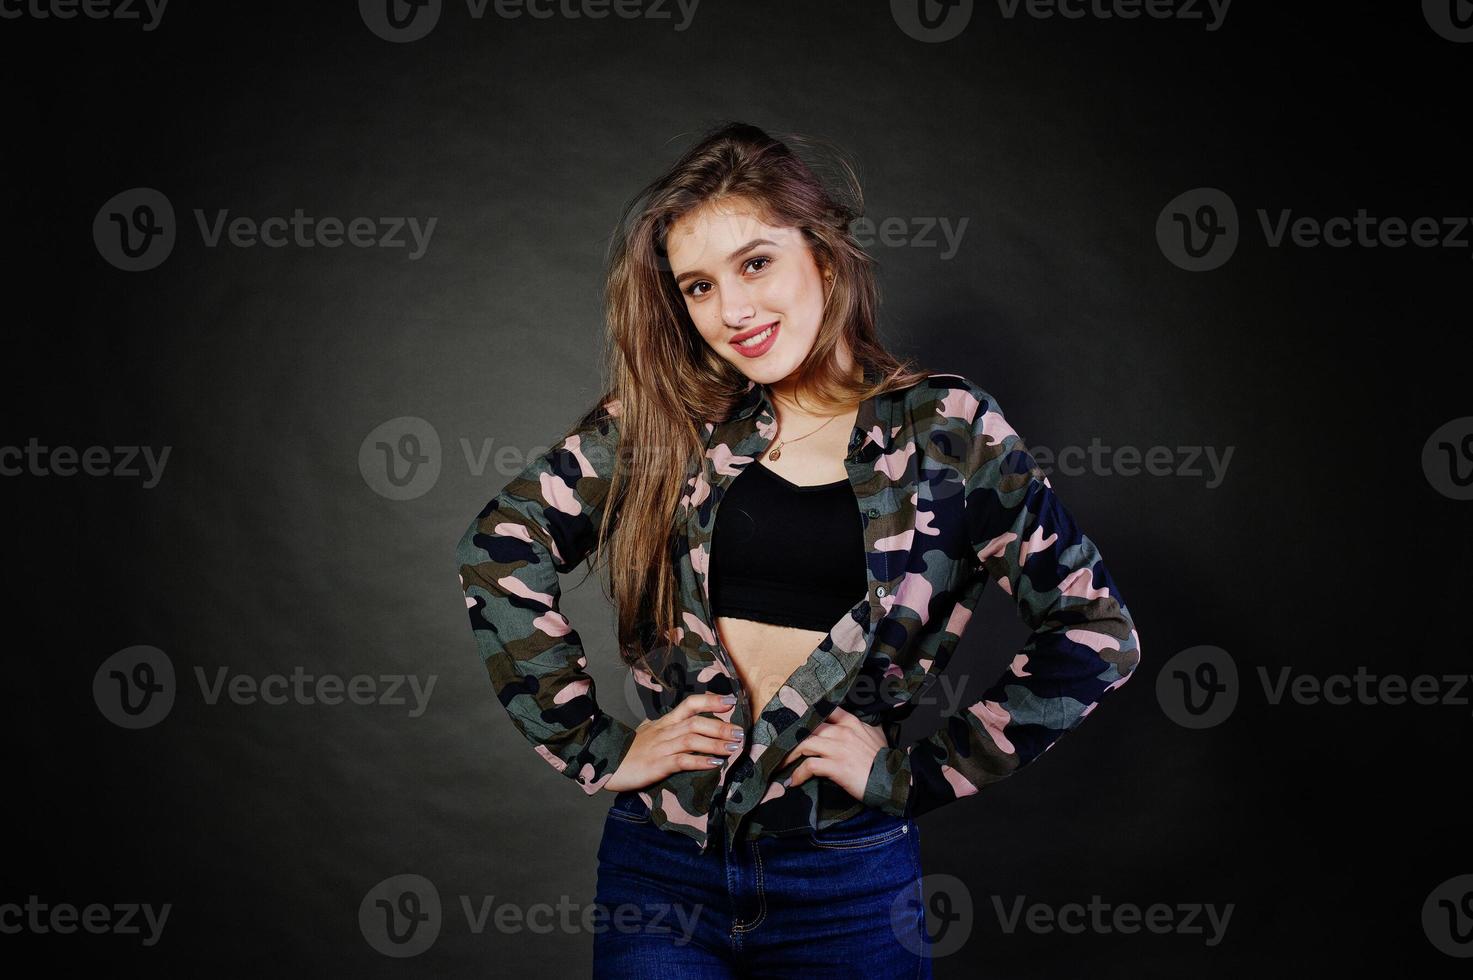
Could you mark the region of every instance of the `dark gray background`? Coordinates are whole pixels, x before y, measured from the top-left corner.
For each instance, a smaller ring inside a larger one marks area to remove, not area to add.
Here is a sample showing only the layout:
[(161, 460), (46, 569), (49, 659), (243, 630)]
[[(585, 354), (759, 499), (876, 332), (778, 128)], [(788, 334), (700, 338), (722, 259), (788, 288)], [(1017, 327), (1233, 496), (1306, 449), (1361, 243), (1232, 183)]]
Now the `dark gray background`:
[[(731, 118), (832, 140), (859, 164), (871, 217), (968, 219), (960, 251), (878, 244), (885, 342), (930, 369), (963, 373), (994, 393), (1030, 444), (1236, 447), (1223, 485), (1183, 476), (1054, 475), (1055, 487), (1105, 555), (1142, 632), (1143, 671), (1035, 767), (920, 821), (926, 870), (962, 878), (978, 913), (967, 947), (935, 963), (938, 977), (1287, 976), (1343, 963), (1432, 977), (1466, 969), (1423, 934), (1422, 902), (1444, 880), (1473, 870), (1465, 824), (1469, 706), (1267, 705), (1254, 668), (1411, 674), (1468, 671), (1469, 506), (1437, 492), (1422, 471), (1422, 444), (1443, 423), (1471, 414), (1464, 346), (1471, 249), (1267, 248), (1254, 213), (1470, 215), (1464, 133), (1472, 46), (1438, 37), (1416, 4), (1233, 4), (1219, 31), (1195, 22), (1008, 18), (982, 3), (957, 39), (927, 44), (902, 32), (886, 3), (703, 1), (686, 31), (654, 19), (474, 19), (453, 3), (426, 39), (394, 45), (371, 34), (353, 4), (174, 4), (153, 32), (119, 21), (0, 20), (6, 111), (7, 445), (173, 447), (158, 487), (121, 477), (6, 476), (11, 823), (0, 902), (173, 904), (157, 947), (123, 935), (4, 935), (6, 949), (127, 968), (208, 969), (217, 975), (585, 975), (590, 935), (469, 932), (458, 899), (588, 904), (606, 804), (553, 775), (512, 727), (483, 672), (455, 578), (454, 541), (515, 470), (470, 472), (458, 441), (538, 451), (597, 396), (604, 246), (622, 203), (710, 124)], [(436, 216), (428, 253), (411, 262), (403, 249), (203, 247), (193, 213)], [(1028, 901), (1235, 904), (1223, 944), (1188, 935), (1004, 934), (991, 904)], [(435, 676), (429, 707), (205, 703), (193, 671)], [(446, 918), (433, 948), (408, 961), (380, 956), (359, 932), (358, 904), (377, 882), (411, 872), (437, 884)], [(1238, 205), (1242, 238), (1233, 258), (1212, 272), (1183, 272), (1156, 245), (1156, 219), (1169, 200), (1196, 187), (1221, 187)], [(109, 197), (141, 185), (167, 194), (179, 217), (175, 251), (151, 272), (120, 272), (94, 246), (91, 222)], [(127, 732), (105, 719), (91, 691), (102, 661), (135, 643), (164, 650), (180, 679), (173, 711), (155, 727)], [(1154, 687), (1169, 656), (1204, 643), (1232, 654), (1245, 690), (1231, 719), (1201, 732), (1170, 721)], [(442, 440), (440, 479), (414, 500), (387, 500), (359, 474), (359, 446), (374, 428), (401, 415), (426, 419)], [(1025, 636), (1005, 596), (992, 589), (950, 670), (979, 692)], [(602, 594), (565, 577), (565, 609), (587, 643), (602, 703), (630, 721)]]

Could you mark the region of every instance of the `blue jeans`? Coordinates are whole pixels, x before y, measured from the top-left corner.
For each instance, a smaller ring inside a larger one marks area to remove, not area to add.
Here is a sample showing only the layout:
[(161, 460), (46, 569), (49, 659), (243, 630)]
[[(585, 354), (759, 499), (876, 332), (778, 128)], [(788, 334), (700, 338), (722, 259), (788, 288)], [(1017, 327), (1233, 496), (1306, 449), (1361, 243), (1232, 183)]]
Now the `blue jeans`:
[(921, 889), (918, 831), (915, 822), (870, 808), (823, 831), (739, 841), (733, 848), (714, 841), (703, 855), (688, 837), (653, 827), (647, 806), (633, 792), (622, 792), (608, 810), (598, 855), (596, 905), (602, 926), (595, 931), (593, 977), (623, 980), (676, 977), (700, 980), (741, 977), (862, 978), (869, 980), (932, 977)]

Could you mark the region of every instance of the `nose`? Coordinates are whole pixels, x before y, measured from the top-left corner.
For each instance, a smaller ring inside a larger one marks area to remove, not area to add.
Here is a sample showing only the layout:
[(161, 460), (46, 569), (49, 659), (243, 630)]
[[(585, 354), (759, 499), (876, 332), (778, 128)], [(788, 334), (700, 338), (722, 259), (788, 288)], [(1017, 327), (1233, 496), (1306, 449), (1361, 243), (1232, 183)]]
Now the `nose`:
[(734, 328), (745, 327), (755, 314), (755, 310), (749, 299), (746, 287), (738, 283), (725, 285), (722, 288), (723, 307), (722, 312), (724, 324)]

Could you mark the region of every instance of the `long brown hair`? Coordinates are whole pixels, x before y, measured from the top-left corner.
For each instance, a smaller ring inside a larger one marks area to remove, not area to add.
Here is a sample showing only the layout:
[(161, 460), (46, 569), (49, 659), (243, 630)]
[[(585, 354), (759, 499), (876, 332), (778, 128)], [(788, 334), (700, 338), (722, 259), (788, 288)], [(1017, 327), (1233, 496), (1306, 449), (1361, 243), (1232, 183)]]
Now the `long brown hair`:
[[(732, 121), (709, 130), (677, 162), (627, 202), (610, 244), (606, 287), (605, 390), (599, 405), (616, 401), (621, 442), (591, 565), (608, 557), (610, 598), (616, 608), (618, 641), (623, 661), (660, 676), (645, 656), (656, 646), (675, 645), (677, 590), (672, 535), (686, 481), (700, 471), (704, 442), (703, 424), (724, 422), (749, 379), (709, 347), (690, 318), (667, 257), (666, 236), (676, 221), (706, 205), (745, 203), (768, 225), (800, 228), (819, 268), (833, 277), (817, 336), (809, 354), (795, 371), (795, 390), (814, 395), (819, 406), (852, 405), (877, 394), (916, 383), (927, 373), (890, 355), (875, 335), (878, 296), (871, 259), (856, 242), (849, 224), (863, 213), (862, 192), (853, 168), (837, 153), (837, 187), (833, 190), (784, 142), (751, 125)], [(873, 384), (854, 379), (842, 370), (835, 355), (842, 340), (856, 362), (878, 375)], [(807, 148), (811, 140), (789, 135), (786, 141)]]

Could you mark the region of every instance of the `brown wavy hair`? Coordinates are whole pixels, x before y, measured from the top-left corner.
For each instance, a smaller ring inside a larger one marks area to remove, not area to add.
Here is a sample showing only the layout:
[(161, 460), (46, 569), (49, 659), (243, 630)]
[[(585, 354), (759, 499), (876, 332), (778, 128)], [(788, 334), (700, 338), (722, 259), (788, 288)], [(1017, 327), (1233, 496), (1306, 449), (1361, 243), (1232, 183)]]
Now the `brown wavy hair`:
[[(833, 276), (814, 346), (794, 373), (801, 404), (813, 399), (817, 411), (844, 409), (872, 396), (921, 381), (928, 373), (891, 355), (877, 339), (875, 262), (857, 243), (849, 227), (863, 212), (862, 191), (853, 167), (836, 152), (837, 173), (832, 190), (788, 144), (811, 150), (814, 140), (785, 133), (785, 143), (752, 125), (730, 121), (705, 132), (676, 162), (627, 202), (610, 242), (605, 296), (606, 318), (604, 395), (585, 418), (594, 417), (603, 405), (615, 403), (620, 445), (590, 567), (607, 557), (609, 598), (615, 607), (621, 660), (659, 677), (647, 656), (677, 638), (674, 530), (680, 501), (704, 454), (703, 423), (724, 421), (747, 385), (748, 378), (709, 347), (690, 318), (667, 257), (666, 236), (676, 221), (707, 205), (745, 203), (769, 226), (800, 228), (820, 270)], [(878, 376), (872, 385), (844, 373), (835, 356), (842, 340), (856, 363)]]

